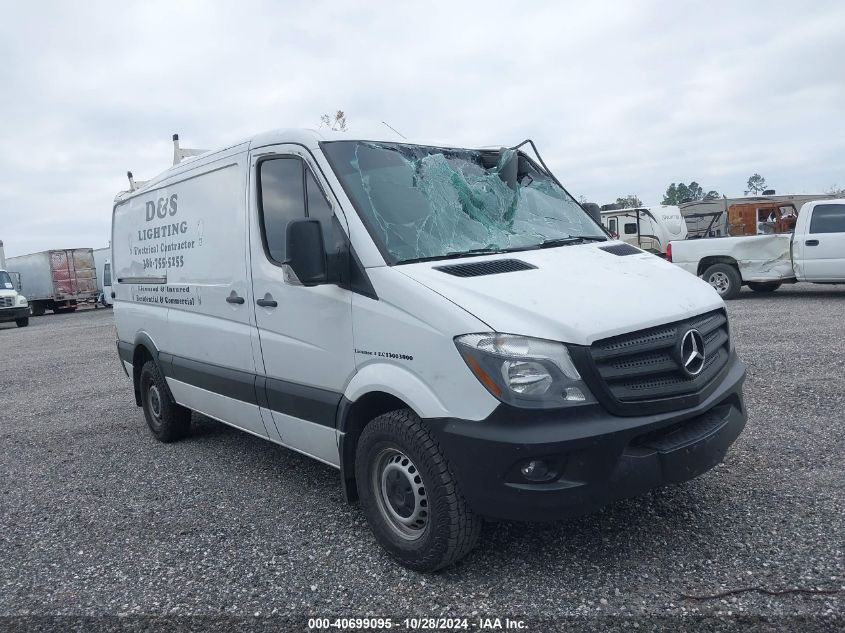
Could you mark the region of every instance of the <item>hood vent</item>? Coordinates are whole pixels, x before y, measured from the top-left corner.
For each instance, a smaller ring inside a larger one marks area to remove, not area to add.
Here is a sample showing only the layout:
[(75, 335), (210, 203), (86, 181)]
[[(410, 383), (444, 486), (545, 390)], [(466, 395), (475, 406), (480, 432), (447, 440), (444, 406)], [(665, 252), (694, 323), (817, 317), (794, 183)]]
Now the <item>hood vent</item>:
[(473, 277), (536, 269), (537, 267), (520, 260), (512, 259), (500, 259), (462, 264), (458, 264), (435, 267), (433, 269), (452, 275), (460, 277)]
[(627, 243), (622, 243), (598, 248), (601, 250), (619, 256), (624, 256), (644, 253), (645, 252)]

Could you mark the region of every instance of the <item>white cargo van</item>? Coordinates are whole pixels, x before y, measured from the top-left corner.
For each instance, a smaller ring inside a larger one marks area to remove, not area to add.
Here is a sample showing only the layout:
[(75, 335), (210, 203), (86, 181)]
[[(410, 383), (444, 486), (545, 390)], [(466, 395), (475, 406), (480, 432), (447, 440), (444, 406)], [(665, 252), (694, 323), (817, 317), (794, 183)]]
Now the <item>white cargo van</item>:
[(473, 150), (365, 140), (296, 130), (271, 132), (183, 161), (134, 190), (117, 196), (113, 217), (112, 253), (118, 352), (153, 435), (165, 442), (187, 435), (193, 410), (337, 467), (346, 499), (358, 501), (378, 541), (398, 560), (415, 570), (439, 570), (466, 554), (476, 541), (482, 518), (546, 520), (584, 513), (610, 501), (697, 476), (718, 463), (744, 427), (746, 415), (741, 392), (745, 371), (733, 350), (723, 301), (707, 283), (633, 246), (610, 239), (543, 166), (518, 149)]

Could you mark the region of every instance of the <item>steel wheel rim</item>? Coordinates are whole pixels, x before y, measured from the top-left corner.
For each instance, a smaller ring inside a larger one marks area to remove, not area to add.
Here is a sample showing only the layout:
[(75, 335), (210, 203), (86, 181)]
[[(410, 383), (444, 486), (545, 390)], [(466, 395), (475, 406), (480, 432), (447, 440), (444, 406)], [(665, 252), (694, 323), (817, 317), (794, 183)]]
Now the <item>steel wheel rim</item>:
[(420, 538), (425, 532), (429, 522), (428, 502), (424, 485), (418, 469), (405, 454), (393, 447), (381, 451), (374, 461), (371, 479), (372, 490), (380, 512), (393, 532), (404, 540), (414, 541)]
[(150, 411), (153, 417), (158, 421), (161, 417), (161, 410), (162, 406), (160, 394), (157, 385), (151, 385), (148, 390), (148, 394), (147, 399)]
[(713, 288), (720, 294), (725, 294), (728, 290), (730, 286), (730, 281), (727, 275), (722, 272), (716, 272), (711, 274), (708, 281)]

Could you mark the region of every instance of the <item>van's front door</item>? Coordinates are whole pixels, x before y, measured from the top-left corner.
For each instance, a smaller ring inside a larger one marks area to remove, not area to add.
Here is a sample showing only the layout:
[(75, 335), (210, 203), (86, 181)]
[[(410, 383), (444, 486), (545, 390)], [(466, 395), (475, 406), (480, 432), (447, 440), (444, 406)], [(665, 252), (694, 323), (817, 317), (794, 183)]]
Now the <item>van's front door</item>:
[(256, 359), (256, 366), (263, 366), (265, 377), (259, 380), (259, 394), (263, 383), (264, 400), (262, 414), (271, 416), (281, 443), (334, 465), (338, 464), (337, 437), (335, 427), (336, 410), (345, 386), (354, 370), (351, 315), (351, 293), (335, 285), (301, 286), (284, 263), (287, 224), (292, 220), (308, 217), (319, 219), (323, 225), (326, 247), (333, 249), (345, 220), (328, 194), (321, 173), (309, 152), (299, 146), (276, 146), (255, 150), (251, 156), (250, 219), (251, 264), (255, 314), (260, 343), (261, 359)]

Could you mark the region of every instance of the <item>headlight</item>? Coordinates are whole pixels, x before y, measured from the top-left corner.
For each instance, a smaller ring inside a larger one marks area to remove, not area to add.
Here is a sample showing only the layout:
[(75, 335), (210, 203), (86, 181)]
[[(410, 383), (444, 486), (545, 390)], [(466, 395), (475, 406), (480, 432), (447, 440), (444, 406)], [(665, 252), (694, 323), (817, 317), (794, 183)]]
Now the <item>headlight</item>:
[(494, 333), (476, 333), (456, 337), (455, 342), (458, 350), (475, 376), (494, 396), (506, 403), (525, 408), (548, 408), (577, 405), (595, 402), (572, 361), (565, 345), (558, 342), (515, 335)]
[(24, 306), (28, 305), (28, 302), (25, 296), (21, 295), (18, 295), (17, 302), (18, 306)]

